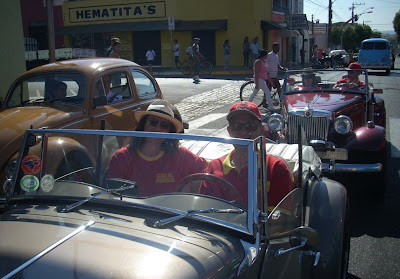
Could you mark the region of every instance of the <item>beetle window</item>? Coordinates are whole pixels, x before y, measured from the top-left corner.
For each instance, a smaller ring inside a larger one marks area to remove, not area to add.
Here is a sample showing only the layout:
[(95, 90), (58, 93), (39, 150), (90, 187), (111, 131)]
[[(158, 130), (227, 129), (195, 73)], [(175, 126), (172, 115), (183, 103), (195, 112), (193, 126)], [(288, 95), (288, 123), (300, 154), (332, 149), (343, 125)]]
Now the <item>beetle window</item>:
[(122, 72), (117, 73), (104, 75), (96, 81), (94, 92), (94, 97), (97, 98), (102, 96), (106, 96), (108, 104), (121, 102), (126, 99), (130, 99), (132, 97), (126, 73)]
[(132, 71), (132, 75), (135, 83), (136, 89), (137, 95), (138, 93), (139, 98), (150, 98), (154, 97), (157, 93), (156, 87), (155, 86), (152, 80), (147, 76), (144, 73), (136, 71)]
[(6, 106), (9, 107), (20, 106), (26, 104), (34, 104), (42, 102), (48, 102), (52, 103), (57, 102), (62, 102), (72, 104), (81, 104), (84, 102), (86, 93), (86, 81), (85, 77), (79, 74), (71, 73), (67, 73), (53, 74), (49, 74), (37, 75), (20, 80), (12, 90), (10, 95), (8, 96)]

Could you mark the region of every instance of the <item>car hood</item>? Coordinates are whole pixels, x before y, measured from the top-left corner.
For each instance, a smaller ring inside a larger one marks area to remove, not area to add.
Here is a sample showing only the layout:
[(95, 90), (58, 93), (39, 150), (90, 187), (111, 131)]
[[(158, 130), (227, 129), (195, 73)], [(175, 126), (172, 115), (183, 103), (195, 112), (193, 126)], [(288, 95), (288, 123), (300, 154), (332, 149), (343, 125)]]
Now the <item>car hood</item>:
[[(235, 273), (240, 262), (243, 258), (243, 250), (238, 238), (230, 238), (222, 233), (194, 225), (189, 228), (177, 224), (157, 229), (145, 225), (144, 219), (125, 215), (119, 218), (114, 214), (109, 215), (105, 214), (100, 217), (98, 212), (83, 210), (67, 213), (57, 213), (56, 207), (38, 206), (24, 206), (14, 209), (8, 213), (4, 213), (0, 222), (0, 230), (2, 234), (0, 241), (0, 278), (19, 268), (21, 269), (14, 278), (168, 278), (202, 278), (213, 278), (224, 274), (223, 278), (229, 278)], [(71, 236), (81, 226), (87, 224), (87, 228)], [(33, 261), (29, 266), (27, 261)]]
[(305, 92), (301, 92), (303, 93), (286, 95), (284, 100), (284, 104), (287, 110), (310, 107), (316, 109), (322, 109), (335, 112), (340, 110), (352, 104), (364, 101), (363, 100), (363, 95), (355, 93), (327, 92), (311, 92), (309, 93)]
[[(83, 112), (74, 108), (67, 112), (57, 108), (37, 106), (36, 107), (29, 106), (23, 107), (11, 108), (0, 112), (0, 156), (6, 149), (9, 157), (11, 150), (16, 150), (19, 146), (21, 138), (25, 132), (25, 130), (31, 128), (36, 129), (44, 127), (53, 128), (61, 128), (68, 123), (83, 116)], [(6, 159), (3, 155), (3, 159)], [(10, 149), (11, 145), (13, 148)]]

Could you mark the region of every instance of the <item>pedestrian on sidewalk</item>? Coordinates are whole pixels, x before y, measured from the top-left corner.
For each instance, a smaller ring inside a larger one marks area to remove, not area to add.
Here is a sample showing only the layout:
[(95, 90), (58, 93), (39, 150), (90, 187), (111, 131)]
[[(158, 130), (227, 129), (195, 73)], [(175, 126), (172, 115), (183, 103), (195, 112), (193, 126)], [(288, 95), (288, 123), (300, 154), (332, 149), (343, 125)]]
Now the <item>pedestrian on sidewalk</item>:
[(273, 83), (272, 79), (268, 76), (268, 69), (266, 64), (266, 60), (268, 56), (268, 51), (264, 49), (261, 49), (260, 53), (254, 63), (253, 69), (254, 73), (254, 77), (255, 87), (249, 99), (251, 103), (260, 89), (262, 89), (267, 103), (270, 111), (275, 111), (279, 109), (274, 107), (271, 96), (271, 92), (266, 83), (268, 80), (271, 84)]
[(146, 57), (149, 68), (149, 72), (152, 73), (152, 65), (154, 61), (156, 55), (154, 50), (149, 47), (146, 53)]
[(244, 37), (243, 45), (243, 49), (244, 65), (245, 67), (249, 67), (249, 59), (251, 50), (250, 49), (250, 44), (247, 36)]
[(173, 49), (174, 55), (176, 68), (178, 68), (179, 59), (180, 53), (180, 46), (178, 42), (179, 41), (175, 39), (174, 42), (174, 51)]
[(120, 52), (121, 44), (119, 39), (117, 38), (112, 38), (111, 42), (111, 46), (107, 49), (106, 54), (107, 57), (116, 58), (120, 58), (119, 54)]
[(229, 68), (229, 59), (231, 48), (229, 40), (225, 40), (224, 44), (223, 45), (225, 61), (224, 66), (224, 70), (228, 70)]
[(268, 74), (272, 81), (272, 83), (268, 82), (267, 83), (268, 86), (271, 91), (272, 87), (277, 89), (277, 91), (280, 97), (281, 90), (280, 81), (279, 83), (278, 74), (278, 70), (286, 71), (287, 69), (281, 66), (279, 58), (278, 53), (280, 49), (280, 46), (278, 42), (274, 42), (272, 45), (272, 51), (268, 53), (268, 55), (266, 61), (268, 70)]
[(251, 66), (253, 66), (255, 61), (257, 58), (260, 52), (260, 45), (258, 41), (258, 37), (255, 37), (251, 45), (250, 44), (251, 55), (252, 53), (251, 60)]

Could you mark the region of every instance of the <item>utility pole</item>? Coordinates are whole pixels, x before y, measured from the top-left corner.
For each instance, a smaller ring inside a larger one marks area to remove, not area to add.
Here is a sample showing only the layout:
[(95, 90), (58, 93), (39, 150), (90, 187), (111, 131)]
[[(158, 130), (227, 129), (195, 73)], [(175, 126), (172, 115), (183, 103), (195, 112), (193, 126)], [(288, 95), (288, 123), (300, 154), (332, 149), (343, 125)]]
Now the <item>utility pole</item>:
[(331, 47), (331, 33), (332, 17), (332, 0), (329, 0), (329, 7), (328, 24), (328, 30), (327, 34), (328, 40), (328, 48), (330, 51)]
[(352, 3), (352, 7), (351, 7), (348, 9), (352, 11), (352, 20), (351, 22), (353, 25), (354, 21), (354, 9), (358, 6), (365, 5), (365, 3)]

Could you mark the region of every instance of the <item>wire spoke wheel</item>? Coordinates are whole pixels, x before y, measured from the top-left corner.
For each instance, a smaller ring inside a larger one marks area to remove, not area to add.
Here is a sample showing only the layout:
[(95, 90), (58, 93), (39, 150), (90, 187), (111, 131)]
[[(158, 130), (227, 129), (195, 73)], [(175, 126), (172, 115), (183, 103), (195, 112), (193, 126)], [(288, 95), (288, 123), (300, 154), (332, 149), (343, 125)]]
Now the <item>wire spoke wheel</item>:
[(193, 67), (191, 63), (187, 61), (186, 61), (184, 62), (183, 62), (181, 67), (181, 71), (184, 75), (188, 75), (192, 73), (193, 69)]
[(209, 74), (211, 73), (213, 68), (211, 63), (207, 61), (206, 61), (201, 64), (200, 72), (203, 74)]
[[(251, 80), (246, 82), (241, 86), (240, 91), (240, 100), (243, 101), (248, 101), (255, 87), (255, 84), (253, 80)], [(259, 90), (252, 102), (253, 102), (259, 106), (260, 106), (263, 104), (264, 98), (264, 92), (261, 90)]]

